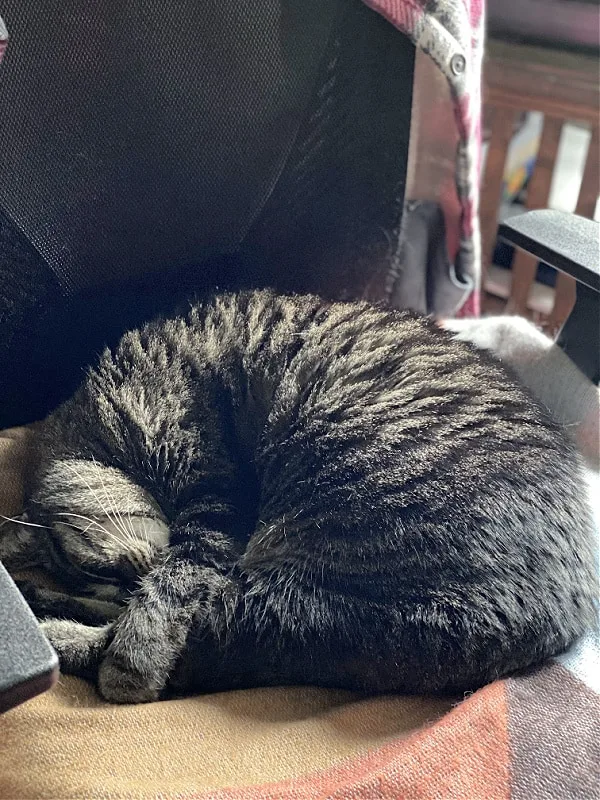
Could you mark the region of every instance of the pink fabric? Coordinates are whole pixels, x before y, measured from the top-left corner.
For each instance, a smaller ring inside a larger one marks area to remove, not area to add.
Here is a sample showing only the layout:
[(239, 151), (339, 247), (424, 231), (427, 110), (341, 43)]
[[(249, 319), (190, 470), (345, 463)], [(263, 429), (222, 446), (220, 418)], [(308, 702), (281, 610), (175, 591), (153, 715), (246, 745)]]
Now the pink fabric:
[[(455, 114), (460, 140), (457, 158), (456, 185), (461, 204), (460, 234), (461, 246), (459, 257), (461, 271), (474, 279), (475, 289), (462, 308), (460, 315), (480, 315), (479, 287), (480, 265), (479, 221), (479, 189), (481, 166), (481, 79), (484, 27), (484, 4), (482, 0), (365, 0), (369, 6), (380, 13), (413, 41), (415, 45), (425, 50), (447, 77), (455, 104)], [(464, 70), (460, 71), (460, 57), (464, 58)]]
[(8, 41), (8, 34), (5, 25), (0, 17), (0, 61), (1, 63)]
[(365, 0), (368, 5), (379, 13), (401, 31), (411, 38), (418, 27), (418, 22), (424, 17), (425, 12), (423, 7), (424, 3), (417, 0)]

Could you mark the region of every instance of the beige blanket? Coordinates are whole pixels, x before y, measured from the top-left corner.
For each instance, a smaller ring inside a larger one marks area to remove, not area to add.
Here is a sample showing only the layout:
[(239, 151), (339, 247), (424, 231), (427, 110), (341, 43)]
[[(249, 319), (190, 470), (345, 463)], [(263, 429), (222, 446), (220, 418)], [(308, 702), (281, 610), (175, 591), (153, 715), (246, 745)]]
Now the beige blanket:
[[(142, 706), (112, 706), (101, 700), (89, 683), (62, 675), (56, 689), (0, 716), (0, 798), (143, 798), (189, 796), (199, 790), (262, 784), (287, 779), (326, 768), (392, 740), (397, 740), (437, 719), (451, 708), (451, 702), (436, 699), (399, 697), (364, 699), (346, 692), (306, 688), (258, 689), (168, 701)], [(23, 481), (28, 459), (29, 429), (17, 429), (0, 434), (0, 513), (9, 516), (20, 512), (23, 498)]]

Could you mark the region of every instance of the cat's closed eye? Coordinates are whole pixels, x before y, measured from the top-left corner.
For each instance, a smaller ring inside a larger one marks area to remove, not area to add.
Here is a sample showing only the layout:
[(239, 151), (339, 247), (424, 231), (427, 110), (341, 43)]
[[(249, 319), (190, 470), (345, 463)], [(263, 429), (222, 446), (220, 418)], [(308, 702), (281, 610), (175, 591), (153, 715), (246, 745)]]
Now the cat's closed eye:
[(131, 588), (161, 560), (169, 543), (169, 530), (167, 522), (154, 498), (118, 469), (95, 459), (54, 459), (47, 466), (31, 505), (37, 522), (43, 524), (38, 528), (52, 565), (64, 578), (80, 587), (87, 581), (102, 584), (110, 583)]
[(158, 561), (168, 546), (169, 529), (162, 520), (151, 517), (133, 516), (116, 510), (112, 515), (92, 518), (73, 512), (58, 512), (52, 529), (60, 534), (58, 546), (61, 555), (75, 568), (90, 576), (125, 582), (144, 576)]

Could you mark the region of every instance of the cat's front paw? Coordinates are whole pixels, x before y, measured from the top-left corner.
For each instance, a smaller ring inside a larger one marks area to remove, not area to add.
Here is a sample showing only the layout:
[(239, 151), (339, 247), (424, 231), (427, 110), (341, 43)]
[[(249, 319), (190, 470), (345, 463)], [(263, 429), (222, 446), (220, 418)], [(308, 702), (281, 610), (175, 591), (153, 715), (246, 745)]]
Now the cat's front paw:
[(41, 623), (41, 629), (56, 652), (59, 659), (60, 668), (61, 672), (87, 678), (95, 678), (102, 653), (106, 650), (113, 626), (109, 624), (102, 626), (91, 626), (65, 619), (47, 619)]
[(140, 671), (116, 655), (108, 654), (100, 666), (98, 677), (98, 689), (103, 698), (111, 703), (131, 704), (152, 702), (158, 700), (161, 692), (164, 687), (164, 681), (151, 671)]

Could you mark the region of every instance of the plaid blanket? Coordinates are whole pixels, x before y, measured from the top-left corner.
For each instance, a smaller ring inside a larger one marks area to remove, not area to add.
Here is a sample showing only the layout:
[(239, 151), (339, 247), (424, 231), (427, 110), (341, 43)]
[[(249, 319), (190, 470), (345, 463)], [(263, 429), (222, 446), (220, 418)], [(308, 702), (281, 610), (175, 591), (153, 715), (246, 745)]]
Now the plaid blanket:
[(491, 684), (445, 713), (440, 701), (394, 697), (366, 700), (320, 690), (259, 690), (133, 707), (104, 706), (83, 682), (67, 678), (52, 692), (4, 715), (0, 754), (0, 796), (7, 798), (122, 798), (137, 800), (373, 800), (590, 800), (599, 796), (598, 695), (563, 664), (552, 663), (529, 675)]

